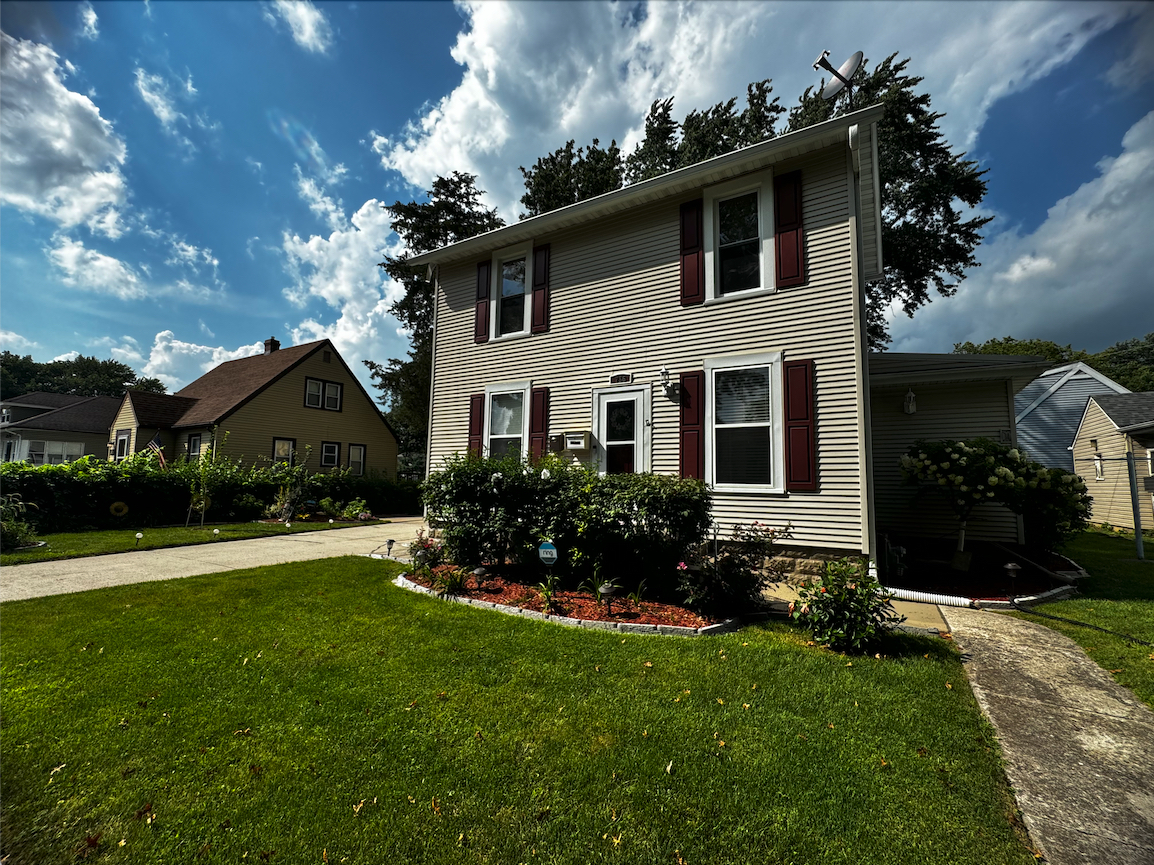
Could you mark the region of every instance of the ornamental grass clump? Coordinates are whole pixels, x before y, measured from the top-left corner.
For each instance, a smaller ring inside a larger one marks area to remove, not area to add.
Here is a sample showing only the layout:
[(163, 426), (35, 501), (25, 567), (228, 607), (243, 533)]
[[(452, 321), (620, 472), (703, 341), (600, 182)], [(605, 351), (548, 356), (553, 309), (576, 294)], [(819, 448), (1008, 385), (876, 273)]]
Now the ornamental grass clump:
[(866, 559), (843, 559), (825, 563), (821, 576), (798, 588), (799, 599), (789, 605), (789, 614), (797, 622), (811, 630), (817, 642), (841, 652), (861, 652), (881, 633), (905, 620), (893, 610), (890, 596), (871, 573)]
[(958, 550), (964, 549), (966, 523), (975, 507), (986, 502), (1000, 504), (1025, 518), (1028, 542), (1050, 550), (1057, 547), (1086, 527), (1092, 500), (1080, 476), (1030, 461), (1021, 450), (987, 438), (977, 438), (967, 441), (916, 441), (899, 460), (904, 481), (941, 493), (960, 522)]

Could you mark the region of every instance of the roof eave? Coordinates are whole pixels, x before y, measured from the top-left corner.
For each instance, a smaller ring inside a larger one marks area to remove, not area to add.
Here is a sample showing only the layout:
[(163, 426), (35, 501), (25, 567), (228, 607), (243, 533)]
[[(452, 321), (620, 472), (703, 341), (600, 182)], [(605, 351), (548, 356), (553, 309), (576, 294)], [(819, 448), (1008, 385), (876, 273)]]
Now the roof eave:
[(831, 120), (771, 139), (537, 216), (407, 259), (406, 263), (412, 266), (446, 264), (533, 239), (554, 231), (588, 222), (641, 204), (678, 195), (772, 163), (842, 141), (848, 142), (850, 127), (880, 120), (885, 109), (879, 104)]

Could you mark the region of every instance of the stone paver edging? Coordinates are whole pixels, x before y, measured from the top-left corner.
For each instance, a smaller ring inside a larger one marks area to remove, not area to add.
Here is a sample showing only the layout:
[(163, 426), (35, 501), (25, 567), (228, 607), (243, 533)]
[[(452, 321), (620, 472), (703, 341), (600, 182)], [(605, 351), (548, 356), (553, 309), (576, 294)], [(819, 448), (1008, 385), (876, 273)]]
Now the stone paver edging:
[[(657, 625), (586, 620), (556, 615), (459, 596), (438, 595), (447, 601), (497, 611), (509, 615), (550, 622), (562, 626), (636, 634), (650, 634), (691, 637), (696, 636), (709, 636), (736, 631), (741, 625), (740, 619), (729, 619), (713, 625), (697, 628), (668, 625)], [(438, 596), (434, 591), (409, 580), (403, 573), (392, 582), (399, 587), (427, 595)]]

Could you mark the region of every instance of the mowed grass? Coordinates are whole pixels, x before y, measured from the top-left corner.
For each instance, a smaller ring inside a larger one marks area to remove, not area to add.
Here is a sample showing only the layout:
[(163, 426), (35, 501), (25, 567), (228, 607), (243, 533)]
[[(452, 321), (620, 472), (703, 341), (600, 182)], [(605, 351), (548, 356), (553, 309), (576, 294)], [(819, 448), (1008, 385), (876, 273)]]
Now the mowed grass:
[(448, 603), (395, 588), (396, 563), (347, 557), (3, 604), (1, 736), (4, 863), (136, 862), (727, 863), (1025, 863), (1034, 861), (1019, 831), (991, 729), (979, 713), (953, 646), (937, 639), (895, 635), (881, 650), (886, 657), (847, 657), (806, 644), (806, 634), (775, 623), (716, 638), (666, 638), (572, 629)]
[[(46, 542), (46, 546), (20, 552), (5, 552), (0, 555), (0, 565), (6, 566), (31, 562), (73, 558), (146, 549), (193, 545), (314, 531), (380, 524), (360, 522), (336, 522), (331, 526), (326, 522), (293, 522), (290, 529), (279, 523), (246, 522), (233, 524), (200, 525), (169, 527), (42, 534), (37, 539)], [(138, 532), (144, 536), (138, 541), (135, 536)], [(219, 535), (212, 534), (214, 529), (219, 530)]]
[[(1130, 539), (1093, 532), (1085, 532), (1074, 540), (1064, 552), (1091, 575), (1078, 582), (1081, 597), (1040, 605), (1037, 611), (1085, 622), (1154, 644), (1154, 543), (1146, 543), (1146, 560), (1138, 561), (1132, 534)], [(1131, 690), (1150, 707), (1154, 709), (1154, 647), (1134, 643), (1117, 636), (1092, 629), (1029, 615), (1016, 614), (1021, 618), (1054, 628), (1077, 642), (1094, 661), (1113, 674), (1117, 681)]]

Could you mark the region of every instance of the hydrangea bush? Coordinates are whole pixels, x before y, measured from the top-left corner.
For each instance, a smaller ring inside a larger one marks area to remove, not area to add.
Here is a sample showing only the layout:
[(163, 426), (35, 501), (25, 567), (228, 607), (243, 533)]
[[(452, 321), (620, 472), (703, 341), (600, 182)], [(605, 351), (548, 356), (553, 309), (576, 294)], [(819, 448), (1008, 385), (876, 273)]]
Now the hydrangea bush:
[(942, 494), (962, 524), (963, 537), (966, 522), (975, 507), (985, 502), (1001, 504), (1025, 518), (1028, 542), (1049, 549), (1056, 547), (1087, 526), (1091, 500), (1086, 485), (1079, 476), (1029, 460), (1021, 450), (987, 438), (977, 438), (969, 440), (916, 441), (900, 459), (903, 480), (937, 490)]

